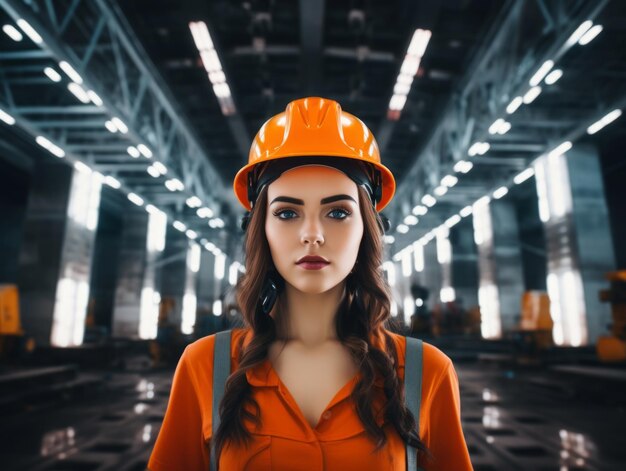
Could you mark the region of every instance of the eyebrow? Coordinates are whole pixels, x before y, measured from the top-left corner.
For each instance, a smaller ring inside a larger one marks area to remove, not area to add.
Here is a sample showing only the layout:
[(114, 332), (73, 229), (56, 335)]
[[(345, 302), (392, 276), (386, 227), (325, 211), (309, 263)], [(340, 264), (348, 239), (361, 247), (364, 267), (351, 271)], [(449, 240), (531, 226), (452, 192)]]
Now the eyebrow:
[[(321, 199), (320, 202), (322, 205), (330, 203), (341, 200), (350, 200), (357, 204), (357, 202), (355, 199), (348, 195), (343, 194), (339, 194)], [(277, 202), (285, 202), (294, 204), (299, 205), (304, 205), (304, 200), (285, 196), (279, 196), (272, 200), (271, 205)]]

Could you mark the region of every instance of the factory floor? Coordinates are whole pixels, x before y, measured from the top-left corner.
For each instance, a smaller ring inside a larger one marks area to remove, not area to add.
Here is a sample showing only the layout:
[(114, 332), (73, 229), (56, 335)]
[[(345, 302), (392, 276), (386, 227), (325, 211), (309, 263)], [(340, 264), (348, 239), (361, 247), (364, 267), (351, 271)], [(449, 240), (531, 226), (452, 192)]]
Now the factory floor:
[[(463, 425), (475, 470), (626, 470), (626, 401), (620, 391), (625, 391), (624, 369), (562, 368), (513, 368), (498, 361), (456, 361), (461, 387)], [(138, 471), (144, 469), (163, 417), (171, 384), (172, 369), (152, 370), (145, 364), (114, 373), (89, 372), (102, 380), (83, 393), (57, 397), (49, 402), (39, 401), (20, 411), (3, 411), (0, 423), (0, 467), (4, 470), (44, 471), (97, 470)]]

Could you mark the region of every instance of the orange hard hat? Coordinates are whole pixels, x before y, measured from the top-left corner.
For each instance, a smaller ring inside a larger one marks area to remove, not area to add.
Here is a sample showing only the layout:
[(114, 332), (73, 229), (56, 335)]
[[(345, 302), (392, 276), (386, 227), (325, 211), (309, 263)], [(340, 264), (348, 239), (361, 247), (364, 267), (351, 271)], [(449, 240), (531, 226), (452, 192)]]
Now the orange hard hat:
[(274, 116), (264, 123), (255, 137), (250, 150), (248, 163), (237, 174), (232, 185), (239, 202), (250, 211), (256, 194), (256, 182), (253, 176), (258, 165), (274, 161), (284, 171), (295, 166), (316, 164), (333, 166), (343, 170), (348, 164), (361, 163), (360, 167), (370, 169), (371, 180), (374, 187), (370, 193), (375, 195), (375, 206), (377, 211), (381, 211), (391, 200), (395, 191), (395, 180), (390, 170), (381, 164), (379, 149), (375, 139), (371, 132), (361, 120), (351, 114), (344, 112), (336, 101), (317, 97), (309, 97), (290, 102), (285, 111)]

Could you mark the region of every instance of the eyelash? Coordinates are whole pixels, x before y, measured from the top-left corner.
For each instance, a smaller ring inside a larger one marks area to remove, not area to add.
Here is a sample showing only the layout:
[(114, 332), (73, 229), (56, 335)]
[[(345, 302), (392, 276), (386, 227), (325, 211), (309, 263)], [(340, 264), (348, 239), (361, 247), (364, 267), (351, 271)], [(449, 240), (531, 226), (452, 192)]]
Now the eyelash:
[[(331, 219), (343, 220), (352, 214), (350, 211), (343, 207), (333, 207), (329, 212), (329, 214), (338, 211), (342, 212), (345, 216), (340, 218), (333, 218)], [(290, 220), (295, 218), (283, 218), (279, 216), (285, 212), (297, 212), (292, 209), (286, 208), (285, 209), (281, 209), (274, 212), (273, 211), (273, 215), (284, 221)]]

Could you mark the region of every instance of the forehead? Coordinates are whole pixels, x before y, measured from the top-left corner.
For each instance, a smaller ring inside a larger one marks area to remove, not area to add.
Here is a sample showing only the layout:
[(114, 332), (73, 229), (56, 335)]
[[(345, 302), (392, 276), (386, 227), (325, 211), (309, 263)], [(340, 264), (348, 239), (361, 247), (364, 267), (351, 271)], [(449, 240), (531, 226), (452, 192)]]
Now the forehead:
[(313, 197), (321, 197), (341, 193), (351, 195), (358, 201), (358, 192), (356, 183), (341, 171), (332, 167), (317, 165), (306, 165), (290, 169), (281, 174), (281, 176), (271, 183), (268, 188), (268, 196), (269, 200), (277, 196), (283, 196), (300, 197), (304, 199), (308, 196)]

